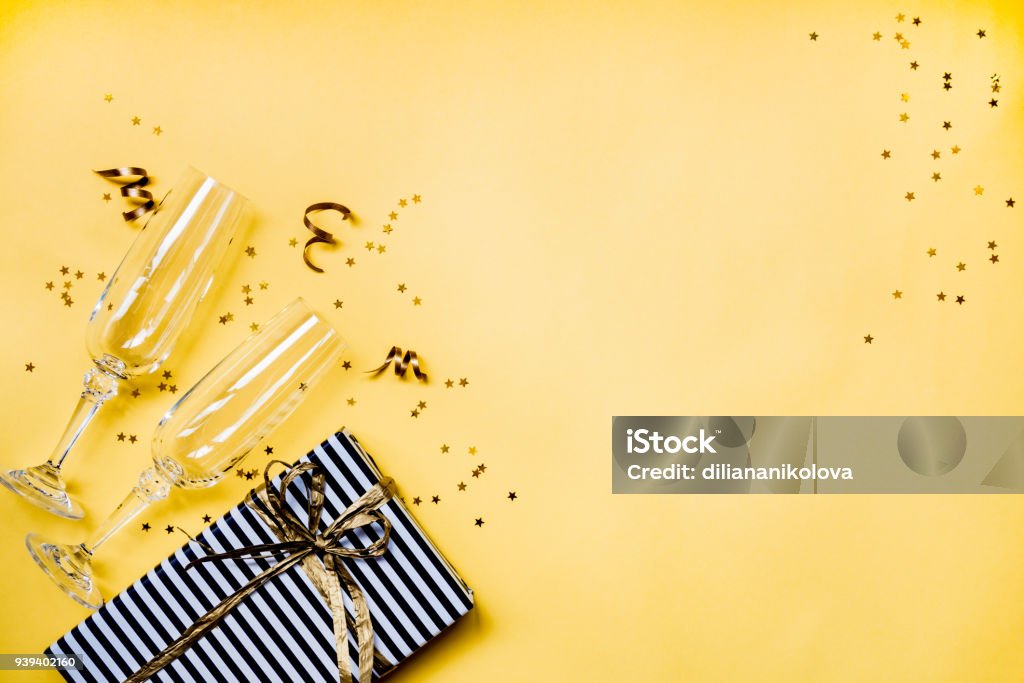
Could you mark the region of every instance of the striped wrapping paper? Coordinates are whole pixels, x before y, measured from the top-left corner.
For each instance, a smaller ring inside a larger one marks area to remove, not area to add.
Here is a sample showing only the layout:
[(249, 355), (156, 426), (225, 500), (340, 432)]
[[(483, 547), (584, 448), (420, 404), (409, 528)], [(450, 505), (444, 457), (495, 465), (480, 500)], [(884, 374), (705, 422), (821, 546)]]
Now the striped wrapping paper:
[[(197, 619), (273, 563), (266, 560), (227, 560), (200, 564), (186, 570), (189, 561), (206, 554), (200, 544), (189, 542), (50, 646), (46, 654), (83, 654), (83, 669), (60, 672), (69, 681), (116, 683), (140, 668)], [(183, 682), (236, 681), (338, 682), (338, 675), (331, 613), (299, 564), (259, 588), (230, 613), (218, 626), (151, 680)], [(397, 497), (380, 508), (394, 526), (387, 551), (380, 559), (344, 561), (365, 593), (373, 621), (376, 653), (373, 677), (380, 678), (473, 607), (473, 593), (429, 539)], [(382, 477), (373, 460), (346, 429), (330, 437), (302, 459), (320, 465), (327, 476), (326, 501), (321, 522), (321, 531)], [(279, 540), (252, 509), (240, 503), (198, 536), (216, 552)], [(303, 475), (288, 488), (288, 503), (303, 520), (306, 516), (309, 476)], [(380, 537), (376, 525), (348, 532), (353, 544), (368, 545)], [(350, 633), (349, 651), (351, 671), (358, 672), (355, 635)], [(354, 615), (350, 598), (343, 596), (350, 618)]]

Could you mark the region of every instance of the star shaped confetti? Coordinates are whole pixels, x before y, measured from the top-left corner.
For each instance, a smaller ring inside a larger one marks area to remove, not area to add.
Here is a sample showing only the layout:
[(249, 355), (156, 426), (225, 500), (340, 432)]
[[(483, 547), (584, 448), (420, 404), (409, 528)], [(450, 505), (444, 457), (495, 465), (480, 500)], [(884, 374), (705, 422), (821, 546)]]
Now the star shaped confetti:
[(351, 362), (346, 360), (347, 361), (343, 361), (342, 366), (344, 370), (351, 370), (352, 368), (352, 364)]
[(480, 527), (484, 526), (485, 522), (484, 522), (483, 518), (477, 517), (474, 522), (475, 526)]
[(412, 197), (412, 201), (417, 204), (421, 202), (421, 196), (415, 193)]
[(159, 126), (155, 126), (152, 131), (154, 135), (159, 136), (162, 134), (162, 128)]
[(25, 371), (30, 373), (33, 372), (36, 366), (31, 362), (25, 364)]
[(458, 482), (460, 483), (456, 486), (460, 492), (466, 490), (467, 486), (464, 482)]
[(884, 149), (881, 154), (882, 159), (890, 159), (891, 157), (891, 151), (886, 149)]
[(962, 305), (966, 300), (964, 296), (959, 294), (956, 298), (956, 303)]
[(151, 530), (151, 526), (148, 522), (141, 524), (141, 528), (143, 532), (147, 532)]
[(901, 299), (903, 292), (897, 289), (893, 292), (892, 293), (893, 298), (896, 299)]
[(131, 119), (132, 126), (138, 126), (141, 124), (141, 120), (142, 119), (137, 116), (136, 116)]
[(211, 516), (207, 514), (203, 515), (202, 520), (205, 523), (210, 523), (212, 520)]
[(945, 293), (940, 291), (936, 296), (938, 301), (943, 302), (946, 300), (946, 295)]
[(1005, 203), (1007, 208), (1014, 208), (1015, 204), (1015, 200), (1011, 197), (1011, 198), (1007, 199)]
[(168, 524), (165, 528), (166, 533), (169, 534), (173, 534), (174, 530), (174, 527)]
[(510, 491), (507, 496), (509, 500), (514, 502), (518, 497), (516, 492), (514, 491)]
[(864, 343), (867, 344), (872, 344), (874, 339), (874, 337), (870, 334), (864, 336)]
[(255, 248), (252, 246), (248, 246), (245, 250), (245, 254), (251, 258), (255, 258), (257, 254)]

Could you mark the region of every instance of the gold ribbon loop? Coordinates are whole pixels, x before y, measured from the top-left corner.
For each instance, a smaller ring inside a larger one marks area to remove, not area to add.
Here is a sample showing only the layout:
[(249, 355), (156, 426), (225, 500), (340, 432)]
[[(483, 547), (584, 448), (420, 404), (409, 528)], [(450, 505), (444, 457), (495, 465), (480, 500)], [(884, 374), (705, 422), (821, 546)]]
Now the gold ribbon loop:
[(404, 377), (410, 366), (416, 378), (424, 382), (428, 380), (427, 374), (421, 370), (419, 358), (416, 351), (410, 349), (404, 352), (404, 356), (402, 349), (397, 346), (392, 346), (383, 364), (376, 368), (367, 372), (370, 374), (378, 374), (384, 372), (393, 362), (395, 374), (400, 377)]
[(315, 243), (336, 244), (333, 234), (314, 224), (309, 217), (310, 213), (318, 211), (331, 210), (338, 211), (342, 216), (342, 220), (348, 220), (351, 214), (350, 210), (343, 205), (333, 202), (319, 202), (310, 205), (304, 210), (303, 222), (306, 228), (314, 234), (305, 244), (303, 251), (303, 260), (310, 269), (321, 273), (325, 271), (312, 263), (308, 255), (308, 249)]
[[(277, 533), (280, 542), (238, 548), (197, 558), (188, 565), (231, 559), (253, 559), (284, 556), (280, 561), (257, 576), (195, 622), (164, 650), (128, 679), (125, 683), (140, 683), (156, 674), (219, 624), (228, 613), (251, 593), (268, 581), (301, 562), (315, 586), (324, 588), (332, 615), (340, 683), (349, 683), (353, 680), (348, 660), (349, 624), (341, 590), (349, 595), (355, 611), (354, 628), (359, 656), (358, 683), (370, 683), (374, 661), (373, 627), (368, 605), (362, 591), (340, 558), (368, 559), (382, 556), (387, 550), (392, 525), (380, 510), (395, 494), (392, 479), (382, 479), (355, 502), (321, 533), (319, 526), (325, 500), (325, 475), (317, 465), (308, 462), (293, 466), (278, 460), (269, 462), (264, 472), (264, 487), (251, 493), (247, 502)], [(306, 472), (312, 473), (306, 521), (301, 519), (286, 504), (287, 489), (294, 480)], [(349, 531), (375, 524), (382, 528), (382, 537), (367, 547), (342, 546), (343, 536)], [(276, 462), (287, 468), (277, 491), (271, 485), (270, 469)]]
[(123, 212), (122, 216), (126, 222), (132, 221), (155, 209), (156, 204), (152, 195), (148, 190), (140, 189), (148, 184), (150, 179), (146, 170), (139, 167), (120, 167), (95, 171), (93, 172), (113, 182), (123, 183), (120, 188), (120, 195), (140, 205), (132, 210)]

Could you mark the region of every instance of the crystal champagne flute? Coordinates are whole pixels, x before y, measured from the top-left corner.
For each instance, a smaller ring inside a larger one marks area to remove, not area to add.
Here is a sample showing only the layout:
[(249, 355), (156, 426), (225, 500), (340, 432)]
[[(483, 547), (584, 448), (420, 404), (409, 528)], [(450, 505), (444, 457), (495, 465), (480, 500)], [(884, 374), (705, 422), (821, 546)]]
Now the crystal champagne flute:
[(74, 444), (102, 405), (117, 394), (122, 381), (155, 371), (166, 358), (182, 332), (188, 327), (197, 306), (212, 282), (218, 262), (222, 259), (241, 219), (246, 200), (236, 192), (194, 168), (187, 169), (132, 244), (98, 300), (87, 325), (87, 349), (94, 363), (84, 374), (84, 390), (61, 439), (49, 459), (38, 466), (0, 471), (0, 483), (29, 501), (57, 515), (71, 519), (81, 519), (84, 514), (80, 505), (68, 494), (60, 470)]
[(149, 504), (167, 497), (172, 485), (184, 488), (204, 488), (215, 485), (264, 437), (290, 415), (307, 395), (309, 390), (336, 362), (344, 346), (334, 328), (313, 312), (303, 300), (298, 298), (216, 365), (169, 410), (158, 425), (152, 440), (153, 466), (143, 472), (133, 490), (106, 520), (81, 544), (52, 544), (31, 533), (26, 538), (27, 548), (37, 563), (61, 589), (82, 605), (95, 609), (104, 603), (94, 579), (91, 564), (94, 551)]

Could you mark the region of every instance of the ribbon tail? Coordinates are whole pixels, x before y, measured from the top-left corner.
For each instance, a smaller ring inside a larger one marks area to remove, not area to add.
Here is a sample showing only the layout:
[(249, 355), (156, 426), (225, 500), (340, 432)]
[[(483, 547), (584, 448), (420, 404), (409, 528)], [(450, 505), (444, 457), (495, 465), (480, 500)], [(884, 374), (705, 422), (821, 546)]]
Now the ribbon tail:
[(336, 593), (341, 609), (333, 609), (336, 639), (344, 636), (344, 646), (337, 647), (341, 683), (349, 683), (351, 679), (348, 661), (348, 626), (340, 593), (342, 584), (352, 600), (355, 613), (354, 625), (358, 651), (358, 683), (371, 683), (374, 658), (374, 644), (373, 627), (368, 604), (361, 589), (341, 563), (329, 554), (325, 557), (325, 565), (328, 569), (329, 585), (332, 596)]
[(294, 554), (258, 575), (212, 610), (201, 617), (160, 653), (125, 681), (125, 683), (141, 683), (152, 677), (182, 654), (209, 631), (216, 627), (224, 617), (228, 615), (233, 608), (252, 592), (271, 579), (301, 561), (308, 551)]

